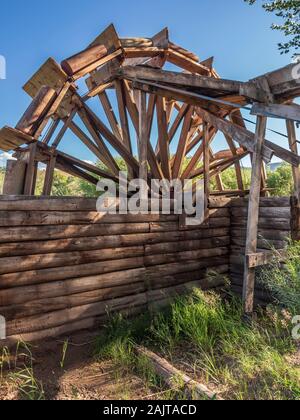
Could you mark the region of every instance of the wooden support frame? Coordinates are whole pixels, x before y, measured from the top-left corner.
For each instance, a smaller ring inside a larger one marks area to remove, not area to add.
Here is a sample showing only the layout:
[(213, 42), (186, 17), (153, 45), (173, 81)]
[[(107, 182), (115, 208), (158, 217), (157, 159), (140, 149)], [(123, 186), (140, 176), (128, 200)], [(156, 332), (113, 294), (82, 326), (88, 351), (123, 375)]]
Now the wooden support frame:
[(245, 268), (244, 275), (243, 294), (244, 312), (247, 317), (252, 317), (254, 306), (255, 273), (255, 268), (249, 268), (247, 261), (247, 256), (256, 253), (257, 249), (259, 212), (259, 206), (262, 175), (261, 171), (262, 159), (262, 153), (263, 147), (267, 124), (267, 118), (259, 116), (257, 119), (257, 125), (255, 137), (256, 143), (255, 148), (255, 152), (253, 153), (251, 186), (249, 200), (248, 220), (247, 224)]
[[(295, 124), (292, 120), (287, 120), (286, 122), (288, 137), (290, 150), (296, 155), (298, 156), (298, 147), (296, 135)], [(294, 189), (295, 195), (300, 207), (300, 170), (299, 166), (297, 167), (292, 167), (293, 176), (294, 184)]]
[(28, 195), (29, 196), (34, 195), (35, 191), (36, 184), (37, 168), (36, 151), (37, 153), (37, 143), (32, 143), (29, 147), (29, 148), (26, 173), (24, 191), (24, 195)]
[(43, 190), (43, 196), (50, 196), (51, 194), (52, 187), (55, 168), (56, 162), (56, 156), (54, 155), (52, 156), (51, 156), (47, 164), (46, 170), (44, 183)]
[[(144, 183), (148, 183), (148, 141), (149, 143), (148, 135), (147, 112), (147, 100), (146, 93), (142, 92), (143, 91), (139, 91), (137, 96), (138, 100), (139, 120), (139, 135), (138, 139), (139, 159), (139, 179), (143, 181)], [(141, 199), (144, 200), (148, 200), (148, 191), (142, 188), (141, 193), (142, 194)]]
[(209, 125), (206, 123), (204, 123), (203, 130), (204, 130), (203, 151), (203, 159), (204, 181), (204, 193), (205, 197), (206, 219), (209, 215), (209, 208), (208, 203), (209, 205), (210, 187), (210, 146), (211, 138), (210, 134)]
[[(202, 61), (194, 54), (170, 41), (168, 29), (164, 29), (151, 38), (130, 38), (120, 39), (112, 24), (83, 51), (64, 61), (63, 68), (53, 59), (49, 59), (27, 83), (24, 88), (33, 99), (43, 87), (53, 94), (27, 126), (26, 118), (21, 120), (22, 129), (30, 131), (30, 135), (5, 126), (0, 132), (0, 146), (5, 150), (16, 150), (22, 145), (37, 142), (50, 120), (54, 120), (43, 137), (44, 146), (50, 145), (60, 123), (64, 123), (52, 143), (52, 148), (57, 152), (56, 168), (66, 166), (69, 172), (95, 184), (96, 179), (92, 174), (101, 176), (97, 167), (81, 161), (78, 157), (66, 156), (58, 150), (67, 129), (71, 130), (98, 160), (107, 167), (103, 174), (116, 181), (120, 166), (115, 162), (119, 156), (125, 161), (130, 178), (139, 176), (149, 182), (154, 178), (162, 180), (174, 178), (193, 179), (199, 176), (216, 179), (218, 192), (209, 191), (209, 186), (206, 182), (207, 194), (227, 194), (222, 182), (222, 172), (234, 165), (237, 181), (236, 195), (247, 195), (240, 162), (243, 156), (256, 153), (257, 136), (247, 129), (240, 107), (256, 102), (252, 110), (254, 114), (289, 119), (287, 123), (290, 151), (265, 139), (262, 144), (261, 180), (261, 196), (267, 191), (265, 164), (275, 155), (292, 165), (297, 200), (300, 204), (300, 177), (299, 168), (300, 160), (293, 121), (299, 121), (299, 105), (292, 103), (293, 98), (300, 93), (300, 89), (290, 75), (295, 69), (294, 64), (246, 82), (222, 79), (213, 67), (213, 57)], [(231, 153), (216, 160), (210, 145), (218, 130), (224, 134)], [(105, 125), (97, 113), (88, 105), (88, 101), (97, 95), (109, 124)], [(81, 97), (74, 80), (84, 78), (89, 91)], [(27, 178), (27, 189), (32, 194), (35, 175), (34, 168)], [(180, 68), (177, 72), (163, 70), (167, 60)], [(139, 159), (135, 155), (134, 135), (136, 131)], [(110, 89), (117, 98), (117, 111), (113, 109), (115, 103), (110, 94)], [(157, 118), (158, 140), (152, 137), (157, 133), (152, 125)], [(50, 181), (53, 168), (49, 163), (47, 176)], [(184, 171), (183, 162), (186, 157), (191, 159)], [(80, 122), (74, 123), (75, 111), (79, 114)], [(25, 149), (17, 151), (25, 156)], [(45, 193), (49, 193), (50, 187), (45, 187)], [(203, 167), (198, 164), (202, 157)], [(34, 159), (36, 165), (39, 154)], [(242, 147), (237, 149), (235, 142)]]

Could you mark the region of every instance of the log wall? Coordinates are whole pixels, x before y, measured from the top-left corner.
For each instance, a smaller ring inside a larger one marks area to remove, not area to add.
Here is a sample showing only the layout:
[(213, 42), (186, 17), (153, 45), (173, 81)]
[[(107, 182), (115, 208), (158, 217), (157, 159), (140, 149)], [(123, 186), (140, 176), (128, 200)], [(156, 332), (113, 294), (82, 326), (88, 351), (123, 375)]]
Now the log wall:
[[(210, 199), (210, 219), (200, 227), (183, 228), (181, 218), (177, 215), (102, 215), (95, 212), (96, 204), (95, 199), (66, 198), (31, 198), (3, 196), (0, 200), (0, 314), (6, 318), (8, 339), (0, 343), (7, 345), (19, 339), (32, 341), (94, 327), (104, 323), (108, 312), (140, 313), (146, 309), (154, 310), (177, 295), (196, 286), (205, 289), (223, 287), (226, 277), (230, 276), (233, 290), (240, 294), (242, 290), (248, 201), (244, 199)], [(295, 210), (290, 198), (262, 198), (261, 203), (259, 229), (259, 250), (283, 249), (295, 223)], [(257, 288), (256, 297), (266, 298), (264, 292)]]
[[(276, 249), (281, 250), (285, 248), (288, 242), (289, 238), (298, 236), (295, 227), (293, 214), (295, 210), (292, 199), (289, 197), (273, 198), (261, 198), (260, 203), (259, 231), (258, 238), (258, 248), (257, 252), (263, 252)], [(233, 199), (231, 203), (231, 243), (230, 266), (230, 277), (233, 291), (242, 294), (246, 237), (246, 232), (248, 209), (248, 200), (244, 199)], [(255, 295), (256, 299), (259, 303), (265, 303), (270, 301), (270, 297), (262, 286), (256, 283), (256, 291)]]
[[(217, 200), (212, 203), (209, 220), (204, 226), (182, 229), (178, 215), (101, 215), (95, 211), (96, 201), (92, 199), (1, 197), (0, 202), (0, 314), (6, 318), (8, 343), (21, 339), (31, 341), (94, 327), (105, 320), (108, 311), (134, 313), (153, 308), (185, 290), (198, 286), (204, 288), (218, 287), (224, 285), (224, 278), (229, 272), (230, 228), (230, 207)], [(219, 274), (212, 279), (208, 279), (209, 270)]]

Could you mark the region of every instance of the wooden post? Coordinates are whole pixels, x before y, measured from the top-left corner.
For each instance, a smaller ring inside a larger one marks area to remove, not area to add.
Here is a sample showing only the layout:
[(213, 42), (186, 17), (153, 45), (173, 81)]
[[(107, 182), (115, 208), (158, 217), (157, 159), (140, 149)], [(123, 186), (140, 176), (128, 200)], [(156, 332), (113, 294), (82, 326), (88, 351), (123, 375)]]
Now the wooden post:
[(205, 123), (204, 122), (203, 128), (204, 132), (203, 145), (203, 159), (204, 181), (204, 191), (206, 203), (205, 205), (206, 207), (206, 215), (208, 218), (209, 214), (209, 210), (208, 207), (210, 192), (210, 138), (210, 133), (209, 124)]
[(258, 226), (259, 218), (259, 209), (260, 195), (262, 176), (262, 153), (266, 131), (267, 119), (266, 117), (258, 117), (255, 138), (255, 150), (253, 154), (252, 165), (252, 173), (251, 186), (249, 200), (247, 231), (246, 242), (244, 279), (243, 290), (243, 294), (244, 310), (246, 317), (252, 317), (254, 305), (255, 273), (255, 268), (249, 268), (247, 262), (247, 255), (257, 253), (257, 247)]
[(24, 195), (34, 195), (35, 189), (36, 180), (37, 168), (37, 163), (35, 159), (36, 158), (37, 144), (38, 143), (32, 143), (29, 148), (29, 156), (27, 166), (26, 174), (24, 191)]
[(56, 162), (56, 156), (51, 156), (47, 164), (47, 166), (45, 176), (43, 191), (43, 196), (50, 196), (51, 194), (52, 187), (53, 183), (53, 179)]
[[(292, 166), (292, 170), (294, 183), (294, 196), (292, 200), (292, 240), (299, 240), (300, 230), (300, 171), (299, 167)], [(296, 136), (295, 123), (291, 120), (287, 120), (286, 122), (289, 141), (290, 150), (298, 156), (298, 149)]]
[[(290, 150), (298, 156), (298, 149), (296, 135), (295, 124), (292, 120), (287, 120), (286, 122), (289, 141)], [(300, 204), (300, 170), (298, 165), (298, 167), (292, 166), (293, 176), (294, 181), (295, 195), (299, 204)]]
[[(147, 112), (147, 108), (146, 93), (138, 90), (138, 99), (139, 121), (139, 166), (140, 164), (139, 171), (139, 178), (147, 183), (148, 179), (148, 127)], [(142, 191), (142, 200), (148, 200), (148, 191)]]
[(56, 91), (49, 87), (43, 86), (33, 100), (31, 104), (24, 114), (21, 119), (16, 126), (16, 130), (17, 129), (29, 135), (34, 136), (39, 127), (43, 122), (43, 120), (57, 96)]
[(8, 160), (7, 163), (4, 182), (3, 189), (3, 195), (22, 195), (24, 190), (24, 186), (26, 169), (26, 162), (19, 160)]

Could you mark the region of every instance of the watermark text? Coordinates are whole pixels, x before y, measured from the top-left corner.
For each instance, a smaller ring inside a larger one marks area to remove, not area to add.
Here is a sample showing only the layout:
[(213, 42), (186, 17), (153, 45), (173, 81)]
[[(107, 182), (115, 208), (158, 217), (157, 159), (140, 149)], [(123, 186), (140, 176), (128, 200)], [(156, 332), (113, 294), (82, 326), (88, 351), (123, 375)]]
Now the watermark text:
[(2, 55), (0, 55), (0, 80), (5, 80), (6, 78), (6, 60), (4, 56)]

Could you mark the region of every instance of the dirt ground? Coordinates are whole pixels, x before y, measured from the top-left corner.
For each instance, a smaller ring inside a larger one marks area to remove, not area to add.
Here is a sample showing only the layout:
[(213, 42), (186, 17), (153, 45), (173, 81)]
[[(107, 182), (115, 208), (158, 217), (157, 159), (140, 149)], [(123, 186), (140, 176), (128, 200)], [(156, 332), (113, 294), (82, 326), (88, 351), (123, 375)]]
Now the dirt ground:
[[(66, 339), (62, 338), (45, 341), (31, 347), (34, 378), (42, 387), (45, 399), (50, 400), (111, 400), (144, 399), (151, 397), (151, 391), (147, 389), (141, 379), (130, 374), (125, 377), (118, 372), (109, 362), (97, 362), (93, 356), (93, 341), (96, 334), (86, 333), (80, 333), (69, 338), (67, 349), (64, 356), (64, 351)], [(24, 398), (13, 378), (16, 371), (14, 364), (14, 356), (12, 352), (10, 370), (5, 363), (0, 380), (0, 400), (16, 400)], [(19, 355), (17, 369), (22, 369), (25, 361)]]
[[(93, 355), (94, 343), (96, 337), (95, 332), (81, 332), (68, 337), (44, 341), (31, 346), (29, 351), (32, 355), (28, 358), (28, 351), (23, 349), (18, 351), (17, 364), (15, 354), (12, 350), (9, 357), (10, 368), (6, 362), (0, 366), (0, 400), (13, 400), (28, 399), (22, 390), (22, 384), (27, 380), (15, 374), (21, 372), (24, 366), (32, 366), (35, 387), (37, 383), (43, 399), (50, 400), (155, 400), (164, 399), (164, 393), (153, 389), (149, 389), (142, 379), (129, 372), (124, 375), (124, 370), (120, 371), (110, 362), (98, 362)], [(171, 361), (175, 366), (194, 378), (195, 374), (192, 366), (185, 363), (184, 356), (186, 348)], [(298, 351), (289, 361), (296, 367), (300, 367), (300, 347)], [(222, 393), (222, 389), (215, 389), (214, 384), (206, 384), (212, 390)], [(38, 399), (39, 393), (35, 392), (34, 399)], [(29, 381), (29, 388), (33, 384)], [(195, 377), (196, 380), (204, 379)]]

